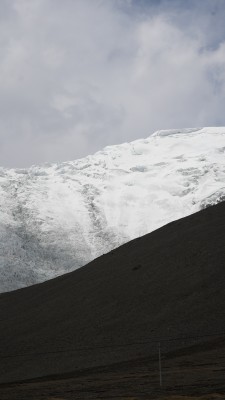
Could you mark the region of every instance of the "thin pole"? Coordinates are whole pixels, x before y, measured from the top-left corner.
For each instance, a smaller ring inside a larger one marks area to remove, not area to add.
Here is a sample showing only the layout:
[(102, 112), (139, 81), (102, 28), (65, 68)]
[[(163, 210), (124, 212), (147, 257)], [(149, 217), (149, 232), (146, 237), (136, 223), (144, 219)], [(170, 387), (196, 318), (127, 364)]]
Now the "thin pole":
[(159, 359), (159, 376), (160, 388), (162, 388), (162, 374), (161, 359), (161, 344), (159, 341), (158, 345)]

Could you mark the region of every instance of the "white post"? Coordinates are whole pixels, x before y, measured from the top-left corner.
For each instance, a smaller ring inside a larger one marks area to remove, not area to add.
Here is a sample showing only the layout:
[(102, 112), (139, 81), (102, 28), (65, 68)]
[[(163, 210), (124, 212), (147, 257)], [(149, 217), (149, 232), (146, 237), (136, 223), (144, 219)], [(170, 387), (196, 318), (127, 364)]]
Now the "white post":
[(158, 345), (159, 359), (159, 376), (160, 388), (162, 388), (162, 374), (161, 359), (161, 346), (160, 341)]

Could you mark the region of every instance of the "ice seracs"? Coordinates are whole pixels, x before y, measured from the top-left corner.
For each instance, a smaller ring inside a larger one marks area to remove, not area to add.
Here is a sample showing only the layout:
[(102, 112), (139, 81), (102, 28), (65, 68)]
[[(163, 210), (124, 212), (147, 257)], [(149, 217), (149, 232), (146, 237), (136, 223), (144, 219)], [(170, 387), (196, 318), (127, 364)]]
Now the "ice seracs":
[(0, 169), (0, 291), (7, 291), (39, 282), (78, 268), (100, 255), (129, 240), (154, 230), (167, 223), (195, 212), (225, 199), (225, 127), (203, 128), (159, 131), (145, 139), (114, 146), (109, 146), (93, 155), (76, 161), (32, 167), (28, 169), (9, 170)]

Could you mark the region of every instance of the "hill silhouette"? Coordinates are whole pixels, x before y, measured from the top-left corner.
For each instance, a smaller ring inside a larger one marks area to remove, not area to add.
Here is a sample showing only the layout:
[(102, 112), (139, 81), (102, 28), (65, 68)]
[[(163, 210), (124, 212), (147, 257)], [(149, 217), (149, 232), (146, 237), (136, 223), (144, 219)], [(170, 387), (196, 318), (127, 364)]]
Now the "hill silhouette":
[(0, 295), (0, 318), (1, 322), (0, 337), (0, 381), (4, 382), (29, 379), (109, 365), (120, 362), (155, 356), (158, 350), (158, 341), (162, 341), (164, 353), (186, 348), (188, 344), (180, 338), (189, 337), (188, 347), (193, 343), (206, 343), (209, 339), (200, 337), (225, 332), (225, 316), (224, 312), (225, 294), (225, 203), (221, 203), (169, 224), (149, 234), (134, 240), (100, 257), (89, 264), (73, 272), (49, 281), (23, 289)]

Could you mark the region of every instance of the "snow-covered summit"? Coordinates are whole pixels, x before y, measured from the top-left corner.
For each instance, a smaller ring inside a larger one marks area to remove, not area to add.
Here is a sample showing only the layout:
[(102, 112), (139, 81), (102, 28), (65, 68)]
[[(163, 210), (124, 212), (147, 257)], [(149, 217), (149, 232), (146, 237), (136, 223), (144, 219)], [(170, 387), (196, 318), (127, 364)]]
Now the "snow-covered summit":
[(0, 169), (0, 291), (10, 290), (36, 283), (78, 268), (91, 260), (129, 240), (149, 232), (171, 221), (190, 214), (225, 199), (225, 127), (206, 128), (159, 131), (145, 139), (113, 146), (109, 146), (93, 155), (74, 161), (13, 170)]

